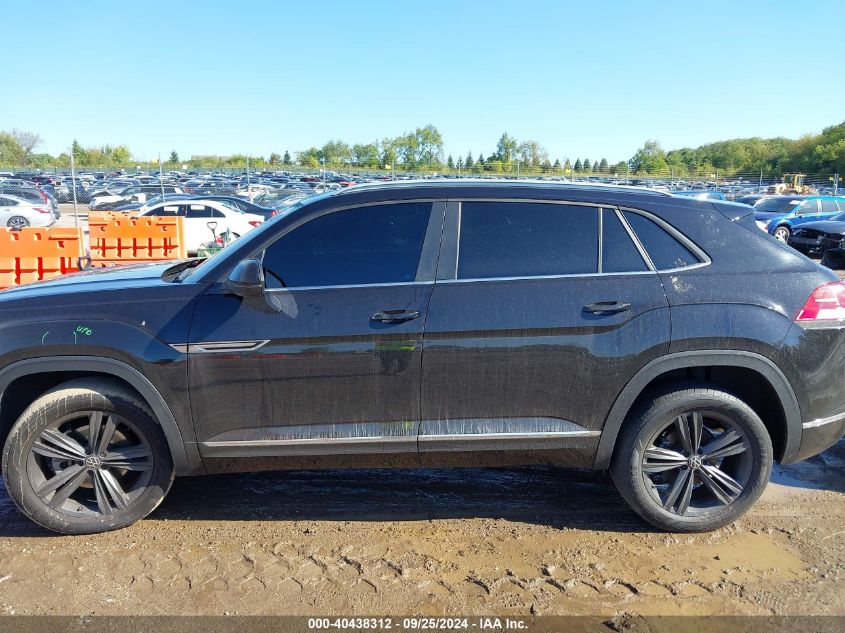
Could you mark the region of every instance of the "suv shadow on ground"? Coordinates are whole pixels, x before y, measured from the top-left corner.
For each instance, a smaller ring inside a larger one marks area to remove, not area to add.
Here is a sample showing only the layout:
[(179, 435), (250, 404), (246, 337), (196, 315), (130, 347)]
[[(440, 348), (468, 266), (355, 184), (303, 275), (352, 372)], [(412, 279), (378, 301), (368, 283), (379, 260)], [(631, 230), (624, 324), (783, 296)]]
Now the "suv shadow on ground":
[[(445, 469), (381, 469), (288, 471), (217, 475), (177, 479), (165, 501), (151, 516), (151, 520), (256, 521), (278, 520), (361, 521), (419, 521), (486, 517), (539, 524), (560, 529), (579, 529), (614, 532), (650, 532), (655, 531), (630, 511), (604, 472), (540, 467), (504, 469), (465, 468)], [(822, 454), (801, 463), (775, 468), (771, 482), (784, 486), (830, 490), (845, 493), (845, 443), (845, 439)], [(0, 536), (52, 536), (50, 532), (31, 523), (19, 514), (4, 492), (0, 494)]]

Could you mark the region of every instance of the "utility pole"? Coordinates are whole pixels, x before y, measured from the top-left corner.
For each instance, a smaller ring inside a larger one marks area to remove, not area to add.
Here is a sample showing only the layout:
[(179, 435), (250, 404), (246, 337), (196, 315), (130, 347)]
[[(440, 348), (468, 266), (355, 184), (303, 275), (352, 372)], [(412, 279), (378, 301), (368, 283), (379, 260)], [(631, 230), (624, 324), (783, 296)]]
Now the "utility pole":
[(839, 181), (839, 174), (835, 173), (832, 178), (833, 182), (833, 195), (837, 195), (838, 193)]
[(163, 167), (161, 157), (159, 152), (158, 158), (159, 166), (159, 174), (161, 193), (162, 197), (162, 201), (164, 201), (165, 197), (163, 182)]
[(758, 188), (758, 194), (762, 193), (763, 181), (763, 170), (761, 167), (760, 174)]
[(71, 147), (70, 155), (73, 199), (74, 216), (75, 222), (75, 227), (78, 228), (79, 224), (78, 216), (77, 203), (77, 192), (75, 170), (74, 154), (73, 147)]

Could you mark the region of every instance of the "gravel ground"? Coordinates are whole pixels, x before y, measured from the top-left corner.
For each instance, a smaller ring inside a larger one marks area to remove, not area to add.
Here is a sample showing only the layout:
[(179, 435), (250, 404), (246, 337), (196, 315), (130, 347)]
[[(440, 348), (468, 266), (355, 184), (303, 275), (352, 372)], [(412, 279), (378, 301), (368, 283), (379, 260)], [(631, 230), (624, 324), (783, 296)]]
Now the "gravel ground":
[(602, 473), (540, 469), (377, 470), (267, 473), (179, 479), (161, 507), (149, 518), (125, 530), (89, 537), (52, 536), (27, 522), (0, 492), (0, 614), (328, 614), (530, 614), (639, 615), (686, 614), (845, 615), (845, 441), (821, 455), (797, 466), (778, 468), (761, 502), (739, 523), (706, 535), (672, 535), (654, 532), (627, 509)]

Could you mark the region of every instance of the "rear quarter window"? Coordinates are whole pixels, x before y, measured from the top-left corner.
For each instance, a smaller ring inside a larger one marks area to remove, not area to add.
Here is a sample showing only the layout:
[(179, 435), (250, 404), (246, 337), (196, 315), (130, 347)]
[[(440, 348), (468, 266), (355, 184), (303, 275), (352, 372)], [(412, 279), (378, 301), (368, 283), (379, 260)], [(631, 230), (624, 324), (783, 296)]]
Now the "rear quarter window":
[(666, 270), (687, 267), (702, 262), (694, 253), (669, 232), (652, 220), (640, 214), (626, 211), (624, 216), (648, 254), (657, 270)]

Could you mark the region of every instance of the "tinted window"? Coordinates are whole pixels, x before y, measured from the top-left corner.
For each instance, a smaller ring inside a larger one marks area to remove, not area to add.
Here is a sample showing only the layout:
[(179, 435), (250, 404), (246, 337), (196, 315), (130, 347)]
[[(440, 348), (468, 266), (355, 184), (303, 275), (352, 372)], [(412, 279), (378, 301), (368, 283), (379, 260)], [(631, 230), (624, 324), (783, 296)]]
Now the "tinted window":
[(266, 250), (263, 261), (266, 287), (271, 288), (282, 288), (282, 279), (286, 287), (324, 286), (410, 282), (415, 280), (431, 207), (431, 203), (406, 203), (357, 208), (332, 213), (313, 219), (280, 238)]
[(625, 217), (640, 240), (655, 266), (659, 270), (663, 270), (682, 267), (699, 263), (699, 259), (687, 248), (660, 226), (651, 220), (636, 213), (624, 212)]
[(818, 212), (818, 201), (814, 199), (812, 200), (808, 200), (801, 204), (797, 212), (799, 214), (813, 214)]
[(0, 206), (17, 206), (18, 202), (16, 200), (3, 197), (0, 197)]
[(821, 205), (821, 213), (836, 213), (839, 209), (835, 200), (831, 199), (823, 199), (820, 201)]
[(647, 266), (627, 231), (613, 210), (604, 209), (602, 227), (603, 232), (602, 253), (602, 271), (606, 273), (648, 271)]
[(458, 276), (463, 279), (597, 273), (598, 245), (597, 208), (554, 204), (511, 202), (466, 202), (462, 204)]
[(175, 205), (167, 205), (153, 209), (145, 214), (145, 215), (161, 217), (171, 217), (179, 215), (179, 207)]
[(225, 217), (225, 214), (218, 210), (210, 206), (204, 205), (189, 205), (187, 209), (187, 218), (203, 218), (205, 219), (214, 217), (215, 218), (221, 218)]

